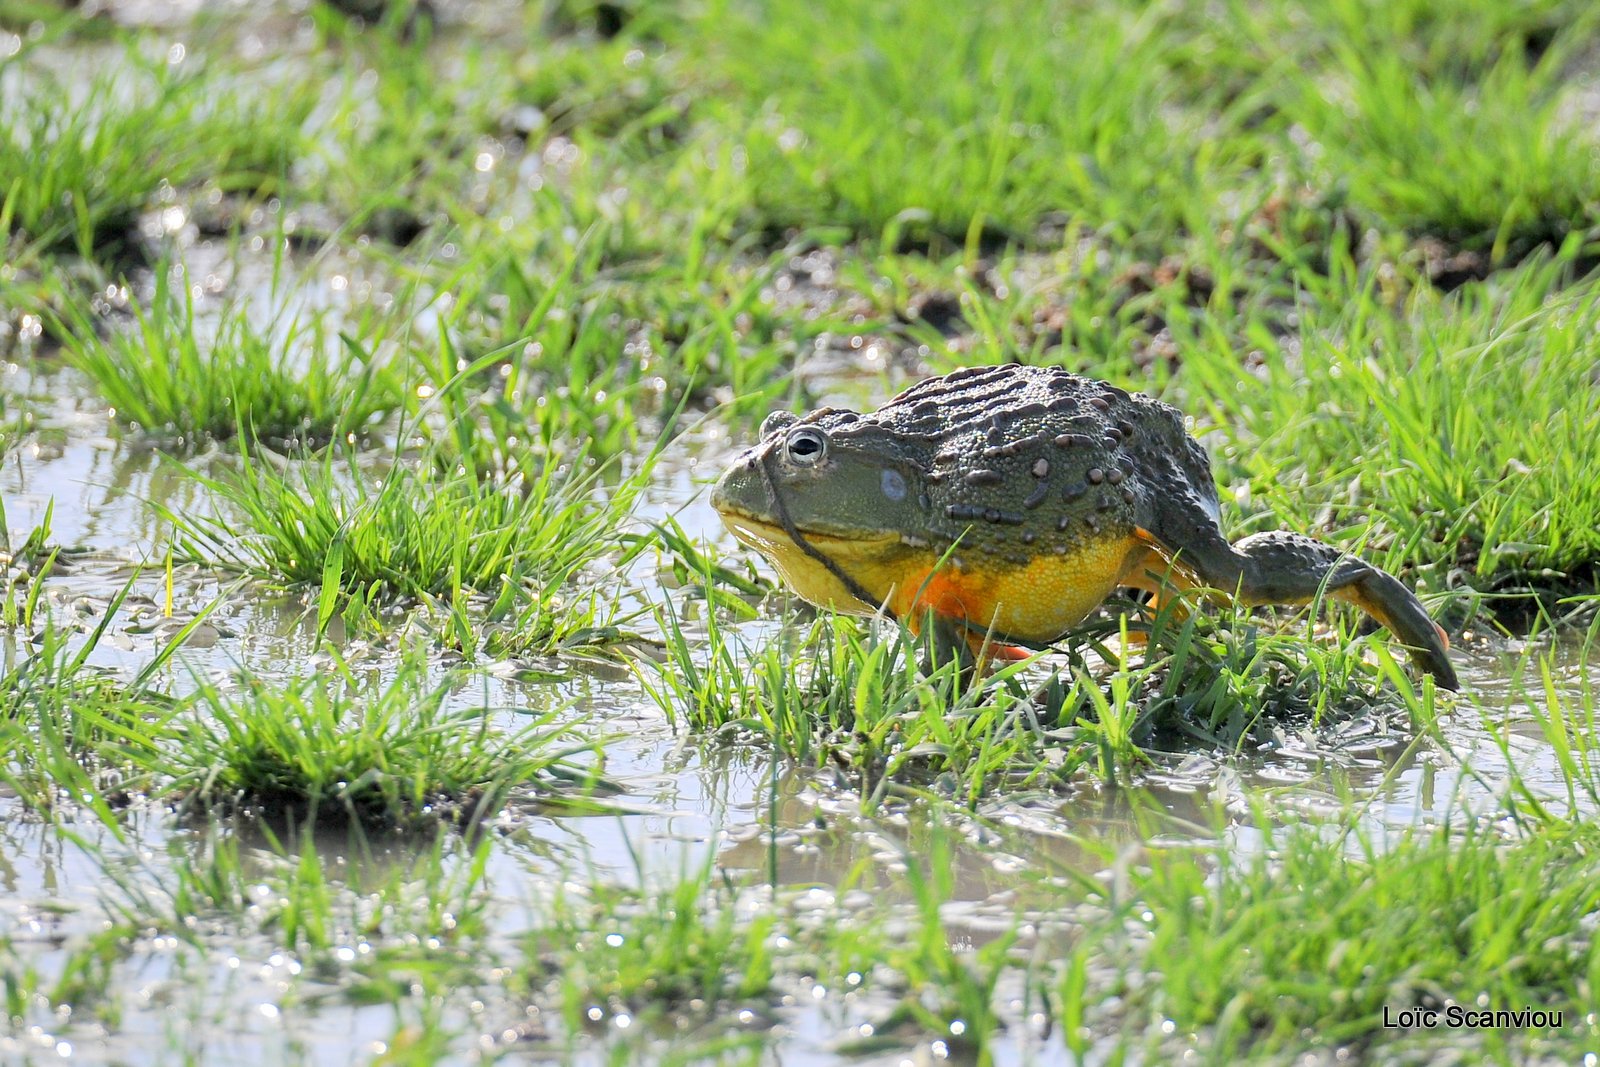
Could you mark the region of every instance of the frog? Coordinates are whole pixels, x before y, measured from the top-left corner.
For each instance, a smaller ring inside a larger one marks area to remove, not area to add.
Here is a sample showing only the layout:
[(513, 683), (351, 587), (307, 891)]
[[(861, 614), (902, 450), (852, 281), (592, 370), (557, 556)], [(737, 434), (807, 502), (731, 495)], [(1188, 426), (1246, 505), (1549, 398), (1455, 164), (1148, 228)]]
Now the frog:
[(917, 633), (930, 619), (937, 635), (965, 641), (972, 652), (1014, 658), (1052, 647), (1120, 589), (1143, 591), (1162, 601), (1194, 589), (1248, 605), (1304, 605), (1326, 597), (1353, 604), (1390, 632), (1441, 688), (1458, 689), (1447, 635), (1402, 581), (1354, 554), (1297, 531), (1267, 531), (1230, 541), (1223, 531), (1219, 493), (1207, 451), (1189, 431), (1182, 412), (1161, 400), (1057, 367), (1013, 363), (960, 369), (920, 381), (869, 413), (827, 406), (802, 414), (778, 410), (763, 420), (756, 443), (738, 454), (713, 485), (709, 501), (735, 539), (766, 557), (790, 590), (813, 605), (843, 613), (901, 618)]

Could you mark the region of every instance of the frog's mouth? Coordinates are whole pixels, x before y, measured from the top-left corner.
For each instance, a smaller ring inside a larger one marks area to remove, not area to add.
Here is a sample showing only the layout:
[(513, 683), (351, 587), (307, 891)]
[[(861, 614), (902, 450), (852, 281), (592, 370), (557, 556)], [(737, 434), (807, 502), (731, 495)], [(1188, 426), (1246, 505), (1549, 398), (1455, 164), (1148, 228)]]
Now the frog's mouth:
[[(724, 523), (739, 541), (769, 556), (776, 552), (792, 551), (802, 546), (779, 519), (758, 516), (729, 506), (718, 510)], [(899, 535), (892, 533), (835, 533), (795, 526), (795, 530), (811, 545), (828, 551), (831, 558), (850, 557), (877, 558), (887, 549), (900, 543)]]

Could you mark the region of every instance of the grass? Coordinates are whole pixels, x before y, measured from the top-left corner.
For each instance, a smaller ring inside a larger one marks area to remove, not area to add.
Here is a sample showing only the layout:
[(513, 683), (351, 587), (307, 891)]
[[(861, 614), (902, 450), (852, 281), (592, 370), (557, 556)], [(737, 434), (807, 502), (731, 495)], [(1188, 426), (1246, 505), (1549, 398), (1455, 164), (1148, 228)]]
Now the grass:
[[(1027, 1029), (999, 992), (1022, 983), (1031, 1002), (1065, 1023), (1118, 1027), (1155, 1057), (1193, 1031), (1209, 1055), (1268, 1063), (1304, 1049), (1377, 1048), (1382, 1008), (1449, 1001), (1590, 1011), (1583, 978), (1588, 942), (1573, 939), (1581, 917), (1595, 909), (1592, 826), (1536, 817), (1508, 838), (1474, 820), (1382, 839), (1309, 825), (1267, 830), (1267, 850), (1240, 857), (1233, 848), (1158, 847), (1112, 887), (1087, 877), (1072, 896), (1103, 910), (1081, 928), (1081, 944), (1100, 946), (1097, 960), (1019, 943), (1017, 929), (974, 950), (964, 949), (946, 921), (955, 887), (949, 831), (934, 821), (933, 843), (904, 851), (909, 917), (885, 900), (883, 917), (864, 923), (860, 911), (798, 919), (771, 905), (739, 906), (709, 864), (661, 890), (625, 889), (594, 881), (582, 896), (561, 896), (512, 947), (484, 948), (495, 910), (466, 890), (481, 883), (491, 839), (481, 839), (470, 863), (455, 875), (436, 845), (411, 869), (373, 885), (333, 884), (311, 837), (246, 875), (237, 846), (215, 836), (195, 858), (182, 846), (153, 890), (130, 884), (122, 943), (109, 949), (81, 948), (95, 969), (57, 980), (53, 1000), (93, 1006), (94, 988), (114, 988), (119, 967), (138, 957), (139, 930), (173, 930), (198, 951), (243, 925), (290, 946), (353, 999), (399, 997), (402, 975), (464, 974), (468, 953), (476, 974), (506, 974), (505, 996), (555, 1013), (574, 1046), (668, 1019), (713, 1026), (743, 1004), (765, 1013), (777, 989), (861, 990), (878, 998), (847, 1004), (846, 1018), (870, 1020), (874, 1036), (861, 1048), (895, 1048), (921, 1034), (985, 1061)], [(1488, 1042), (1551, 1050), (1581, 1046), (1580, 1032), (1490, 1036)], [(8, 971), (10, 987), (39, 990), (53, 981), (38, 972)], [(433, 932), (427, 949), (404, 949), (413, 921)], [(268, 699), (262, 713), (283, 724), (282, 706)], [(338, 954), (357, 942), (371, 946), (366, 955)], [(778, 951), (788, 943), (805, 946), (800, 956)]]
[(1358, 51), (1340, 49), (1335, 68), (1296, 73), (1299, 99), (1288, 106), (1285, 118), (1300, 124), (1324, 151), (1314, 156), (1327, 169), (1320, 182), (1347, 195), (1351, 208), (1388, 229), (1425, 233), (1483, 249), (1497, 262), (1543, 242), (1559, 245), (1570, 233), (1593, 229), (1594, 187), (1600, 168), (1595, 144), (1575, 129), (1563, 105), (1563, 71), (1570, 59), (1565, 48), (1553, 48), (1530, 67), (1525, 56), (1512, 49), (1478, 77), (1464, 84), (1423, 75), (1409, 59), (1389, 50)]
[(99, 805), (102, 787), (113, 788), (120, 768), (106, 765), (101, 749), (115, 744), (131, 722), (136, 722), (141, 715), (165, 711), (158, 702), (137, 697), (113, 679), (87, 666), (86, 657), (70, 646), (68, 633), (47, 623), (39, 647), (20, 664), (9, 665), (0, 683), (0, 734), (5, 737), (7, 754), (0, 776), (15, 793), (33, 806), (46, 809), (59, 803)]
[[(1069, 18), (1024, 3), (977, 9), (786, 4), (765, 11), (735, 1), (710, 8), (698, 28), (738, 113), (748, 145), (757, 209), (766, 225), (778, 227), (832, 222), (885, 244), (941, 238), (971, 252), (986, 230), (1028, 240), (1048, 213), (1064, 214), (1131, 239), (1178, 227), (1201, 227), (1203, 218), (1223, 210), (1208, 194), (1245, 179), (1256, 151), (1253, 136), (1211, 91), (1184, 94), (1167, 58), (1174, 45), (1155, 16), (1138, 17), (1111, 4), (1079, 11)], [(823, 76), (793, 81), (794, 71), (821, 62)], [(819, 60), (810, 44), (824, 35), (835, 43)], [(777, 34), (762, 29), (770, 18), (786, 28)], [(1219, 124), (1229, 136), (1215, 136), (1206, 125)]]
[[(325, 834), (245, 844), (237, 827), (212, 819), (192, 841), (176, 837), (168, 848), (130, 857), (72, 841), (108, 873), (99, 893), (106, 918), (80, 937), (58, 938), (66, 947), (41, 966), (34, 964), (29, 939), (0, 939), (0, 1042), (22, 1033), (54, 1035), (47, 1046), (56, 1055), (56, 1041), (85, 1042), (97, 1027), (115, 1032), (142, 1009), (137, 988), (126, 979), (157, 964), (174, 976), (170, 1010), (194, 1013), (189, 1026), (214, 1027), (224, 1006), (205, 992), (211, 957), (224, 939), (232, 946), (234, 967), (243, 961), (288, 978), (273, 998), (291, 1016), (303, 1007), (345, 1004), (360, 1008), (389, 997), (398, 983), (432, 989), (443, 979), (458, 988), (477, 980), (472, 948), (484, 937), (487, 838), (468, 844), (460, 836), (441, 831), (404, 858), (384, 856), (380, 840), (352, 834), (349, 867), (331, 872), (323, 861), (333, 839)], [(215, 1043), (211, 1034), (191, 1034), (200, 1050)], [(73, 908), (64, 908), (52, 920), (74, 925)]]
[(336, 438), (363, 436), (375, 429), (375, 422), (404, 405), (407, 374), (403, 362), (376, 355), (381, 338), (341, 330), (321, 316), (288, 311), (263, 323), (252, 307), (234, 305), (198, 319), (193, 291), (185, 277), (174, 294), (169, 269), (157, 269), (155, 293), (148, 306), (132, 302), (133, 327), (101, 336), (93, 319), (81, 309), (71, 310), (69, 321), (58, 324), (67, 361), (90, 378), (110, 406), (110, 415), (134, 431), (181, 446), (241, 435), (285, 447), (323, 445)]
[(331, 208), (339, 225), (401, 247), (411, 243), (428, 227), (467, 217), (486, 206), (485, 183), (494, 177), (475, 169), (482, 150), (492, 147), (485, 139), (497, 126), (496, 110), (509, 95), (509, 58), (493, 50), (466, 54), (441, 73), (435, 52), (426, 47), (432, 34), (424, 27), (409, 40), (393, 26), (367, 29), (323, 18), (319, 30), (334, 68), (320, 73), (341, 86), (333, 96), (332, 113), (320, 118), (316, 148), (300, 159), (294, 176), (300, 192)]
[(691, 622), (669, 600), (655, 614), (666, 643), (664, 660), (640, 670), (641, 684), (671, 722), (726, 738), (758, 737), (783, 754), (808, 762), (849, 768), (862, 795), (877, 804), (883, 797), (929, 785), (968, 804), (991, 792), (1041, 786), (1064, 788), (1086, 776), (1116, 784), (1152, 762), (1148, 752), (1196, 740), (1235, 751), (1268, 740), (1278, 728), (1336, 722), (1378, 708), (1394, 708), (1421, 722), (1431, 718), (1432, 682), (1392, 688), (1385, 679), (1404, 675), (1380, 646), (1375, 663), (1367, 659), (1371, 644), (1338, 627), (1330, 637), (1311, 624), (1299, 633), (1265, 625), (1247, 609), (1176, 597), (1155, 614), (1130, 603), (1113, 606), (1132, 614), (1093, 618), (1059, 641), (1072, 660), (1045, 673), (1022, 664), (1004, 665), (979, 682), (964, 674), (959, 661), (935, 662), (936, 649), (901, 625), (824, 615), (813, 623), (767, 633), (755, 648), (721, 617), (741, 603), (718, 585), (743, 586), (711, 557), (694, 550), (687, 560), (697, 569), (688, 584), (704, 598), (704, 610)]
[[(0, 764), (0, 779), (23, 804), (38, 811), (85, 809), (113, 824), (112, 806), (127, 803), (130, 765), (126, 746), (143, 744), (173, 708), (171, 699), (153, 687), (154, 679), (211, 611), (202, 611), (181, 628), (127, 681), (91, 663), (133, 587), (132, 579), (113, 596), (98, 622), (84, 634), (38, 606), (37, 594), (43, 584), (42, 573), (17, 620), (8, 606), (6, 622), (40, 623), (30, 648), (20, 654), (13, 644), (0, 678), (0, 736), (6, 756)], [(43, 570), (46, 575), (57, 554), (53, 552)]]
[(603, 629), (601, 600), (571, 595), (584, 570), (620, 547), (615, 529), (629, 512), (641, 481), (638, 476), (607, 485), (600, 467), (583, 472), (581, 458), (564, 465), (525, 457), (526, 470), (502, 479), (461, 467), (443, 474), (432, 460), (396, 459), (380, 477), (336, 468), (333, 453), (277, 465), (241, 453), (235, 476), (199, 479), (232, 511), (213, 516), (168, 516), (182, 535), (183, 550), (198, 560), (213, 560), (291, 587), (315, 590), (319, 627), (325, 628), (336, 611), (355, 622), (371, 619), (378, 608), (395, 601), (442, 601), (454, 639), (469, 650), (489, 640), (454, 611), (475, 596), (485, 603), (479, 622), (509, 622), (495, 647), (508, 651), (547, 647)]
[[(705, 246), (710, 236), (696, 227), (681, 258), (652, 253), (618, 265), (616, 243), (630, 241), (628, 220), (607, 219), (558, 237), (567, 219), (539, 212), (526, 230), (489, 240), (445, 279), (460, 296), (455, 317), (462, 339), (439, 352), (435, 379), (448, 382), (461, 360), (486, 359), (499, 350), (498, 375), (446, 399), (441, 412), (457, 423), (467, 417), (486, 428), (477, 439), (494, 443), (511, 436), (531, 437), (530, 424), (557, 440), (585, 440), (597, 456), (641, 449), (694, 423), (688, 414), (711, 402), (741, 417), (759, 417), (791, 387), (784, 375), (790, 352), (860, 326), (832, 308), (795, 309), (775, 307), (773, 284), (792, 253), (714, 255)], [(506, 337), (521, 341), (507, 348)]]
[(526, 976), (530, 995), (560, 1005), (562, 1019), (571, 1034), (624, 1018), (648, 1026), (654, 1017), (672, 1014), (722, 1014), (739, 1005), (753, 1004), (765, 1010), (778, 961), (773, 940), (778, 923), (776, 915), (739, 907), (737, 891), (709, 860), (666, 886), (635, 889), (596, 885), (586, 899), (557, 898), (520, 947), (532, 972)]
[[(516, 336), (524, 345), (472, 402), (477, 463), (491, 462), (505, 437), (586, 438), (597, 456), (639, 445), (640, 414), (670, 433), (680, 401), (727, 400), (740, 420), (803, 390), (783, 381), (786, 350), (851, 324), (773, 305), (773, 236), (804, 222), (803, 242), (857, 235), (890, 250), (938, 237), (957, 257), (887, 256), (851, 281), (890, 316), (904, 313), (913, 293), (883, 295), (918, 273), (969, 301), (957, 341), (928, 352), (935, 366), (1034, 355), (1162, 387), (1187, 406), (1225, 402), (1242, 347), (1273, 352), (1286, 329), (1346, 352), (1351, 226), (1375, 225), (1377, 265), (1352, 260), (1360, 278), (1376, 278), (1422, 234), (1486, 253), (1479, 271), (1570, 235), (1569, 262), (1585, 248), (1592, 144), (1562, 134), (1573, 104), (1566, 72), (1591, 27), (1560, 4), (1509, 15), (1475, 4), (1447, 24), (1412, 6), (1377, 18), (1353, 0), (1310, 15), (1280, 4), (1229, 11), (1234, 43), (1219, 42), (1168, 11), (1135, 18), (1113, 3), (1061, 27), (1024, 12), (1040, 46), (1014, 58), (1007, 48), (1019, 29), (997, 13), (780, 9), (748, 49), (728, 45), (756, 33), (750, 8), (729, 2), (704, 15), (744, 30), (710, 40), (698, 16), (634, 18), (600, 50), (615, 63), (576, 74), (567, 65), (588, 46), (563, 39), (555, 67), (506, 71), (494, 50), (468, 49), (439, 85), (423, 76), (439, 46), (382, 32), (342, 41), (357, 54), (384, 58), (378, 96), (397, 102), (384, 113), (455, 114), (450, 104), (475, 83), (474, 103), (446, 133), (432, 120), (390, 131), (355, 103), (332, 124), (353, 161), (399, 151), (394, 180), (373, 181), (433, 220), (437, 241), (415, 257), (446, 292), (461, 292), (460, 339), (440, 354), (454, 365)], [(1543, 545), (1520, 503), (1458, 542), (1395, 551), (1405, 565), (1470, 563), (1475, 585), (1513, 584), (1548, 567), (1575, 576), (1592, 551), (1576, 528), (1553, 552), (1494, 552), (1500, 546)], [(1070, 286), (972, 272), (998, 232), (1049, 254), (1062, 211), (1068, 241), (1095, 243)], [(577, 152), (567, 172), (512, 189), (505, 172), (554, 128), (530, 127), (502, 144), (490, 132), (521, 101), (533, 101)], [(795, 77), (822, 22), (837, 39), (838, 78)], [(1271, 421), (1230, 409), (1227, 426), (1249, 438), (1299, 434), (1305, 421), (1279, 410)], [(1421, 507), (1458, 512), (1475, 501), (1431, 484), (1392, 502), (1397, 521)], [(642, 125), (595, 115), (592, 102), (631, 84), (638, 97)], [(1475, 146), (1459, 166), (1419, 167), (1393, 150), (1428, 154), (1433, 143)], [(1002, 71), (1015, 100), (1000, 101), (951, 68)], [(1329, 501), (1317, 486), (1302, 506), (1275, 502), (1274, 517), (1299, 525)], [(1194, 52), (1204, 44), (1219, 77), (1211, 90), (1195, 90)], [(1435, 477), (1453, 483), (1480, 470), (1466, 454)], [(1296, 290), (1325, 311), (1304, 326)], [(1276, 403), (1306, 397), (1273, 382)], [(743, 162), (726, 158), (730, 138), (740, 139)], [(1385, 329), (1388, 307), (1364, 305)], [(1149, 56), (1128, 68), (1124, 45)], [(1498, 123), (1463, 134), (1462, 121)], [(1057, 108), (1064, 94), (1089, 110)], [(1594, 525), (1579, 507), (1573, 527)], [(1416, 95), (1416, 108), (1386, 107)]]
[(247, 95), (231, 84), (235, 72), (200, 70), (198, 61), (183, 63), (151, 58), (132, 42), (83, 81), (63, 77), (61, 71), (27, 53), (6, 63), (0, 75), (15, 106), (0, 143), (0, 229), (44, 250), (71, 249), (86, 258), (126, 257), (136, 251), (135, 223), (163, 189), (187, 189), (209, 182), (226, 193), (260, 197), (275, 191), (301, 147), (301, 125), (316, 102), (305, 86), (268, 82), (263, 96)]
[[(198, 845), (171, 850), (171, 877), (148, 880), (133, 872), (121, 874), (105, 894), (107, 908), (133, 937), (174, 937), (204, 951), (208, 936), (220, 931), (236, 936), (245, 929), (292, 953), (360, 999), (363, 983), (380, 970), (381, 958), (397, 964), (407, 942), (429, 941), (436, 948), (465, 946), (483, 937), (489, 900), (484, 884), (489, 848), (482, 837), (472, 844), (442, 829), (396, 863), (375, 862), (371, 852), (382, 844), (354, 825), (348, 844), (355, 862), (338, 875), (325, 869), (316, 834), (291, 835), (281, 840), (268, 833), (260, 846), (245, 845), (222, 821), (210, 820)], [(321, 848), (333, 839), (324, 833)]]
[[(965, 685), (957, 661), (946, 661), (927, 674), (921, 669), (931, 650), (901, 627), (863, 632), (853, 620), (827, 615), (804, 630), (785, 632), (756, 651), (711, 617), (703, 635), (686, 629), (674, 614), (658, 618), (667, 637), (667, 660), (641, 673), (642, 684), (672, 722), (733, 739), (755, 735), (785, 754), (822, 765), (834, 762), (849, 769), (863, 796), (875, 803), (901, 782), (927, 783), (948, 771), (963, 793), (980, 794), (997, 778), (1053, 777), (1076, 766), (1076, 759), (1044, 762), (1037, 748), (1039, 724), (1019, 685), (1004, 685), (1019, 669), (1008, 668), (993, 686)], [(709, 644), (709, 660), (700, 650)]]
[(31, 630), (39, 610), (41, 598), (45, 591), (45, 580), (50, 574), (62, 552), (61, 546), (53, 543), (52, 524), (55, 509), (53, 499), (46, 507), (39, 523), (19, 539), (12, 533), (3, 502), (0, 498), (0, 555), (5, 566), (5, 589), (0, 608), (0, 623), (10, 630), (19, 626)]
[(246, 674), (235, 689), (201, 681), (191, 695), (175, 700), (152, 687), (159, 673), (213, 609), (206, 609), (185, 626), (128, 683), (90, 663), (132, 585), (121, 591), (96, 629), (80, 638), (47, 619), (36, 651), (0, 676), (0, 732), (8, 753), (0, 778), (22, 801), (39, 810), (81, 805), (115, 827), (115, 810), (136, 794), (164, 797), (195, 811), (246, 812), (292, 823), (326, 821), (405, 829), (428, 824), (475, 821), (499, 813), (512, 794), (561, 801), (596, 787), (601, 742), (580, 736), (559, 710), (541, 713), (513, 729), (496, 726), (491, 708), (451, 704), (453, 690), (448, 683), (429, 684), (427, 660), (418, 652), (404, 654), (380, 686), (365, 684), (339, 659), (331, 676), (301, 676), (276, 684)]
[(1436, 590), (1455, 583), (1454, 571), (1480, 587), (1536, 584), (1547, 577), (1580, 585), (1600, 550), (1600, 502), (1587, 475), (1600, 416), (1593, 386), (1595, 298), (1589, 286), (1559, 290), (1571, 267), (1558, 261), (1529, 264), (1474, 288), (1443, 296), (1427, 288), (1386, 295), (1377, 275), (1345, 273), (1352, 297), (1343, 308), (1308, 306), (1299, 332), (1284, 338), (1257, 337), (1264, 353), (1258, 374), (1243, 376), (1217, 348), (1200, 343), (1184, 366), (1186, 390), (1227, 436), (1222, 461), (1250, 477), (1250, 509), (1267, 520), (1246, 526), (1323, 526), (1323, 533), (1343, 542), (1364, 541), (1370, 558), (1394, 568), (1430, 566), (1429, 582)]
[(579, 736), (552, 711), (510, 731), (494, 725), (492, 711), (482, 706), (449, 707), (449, 688), (426, 685), (426, 663), (420, 655), (407, 655), (384, 684), (369, 693), (348, 666), (338, 662), (333, 677), (299, 677), (277, 686), (247, 677), (236, 692), (205, 683), (141, 750), (130, 753), (131, 760), (157, 789), (193, 808), (251, 812), (273, 819), (328, 820), (404, 828), (443, 820), (468, 823), (496, 815), (515, 790), (537, 796), (592, 784), (593, 771), (576, 757), (596, 755), (598, 743)]
[[(1512, 1006), (1564, 1010), (1577, 1022), (1540, 1036), (1558, 1048), (1581, 1048), (1587, 1039), (1582, 1018), (1594, 1008), (1591, 980), (1600, 962), (1593, 940), (1577, 931), (1596, 903), (1593, 826), (1554, 826), (1529, 838), (1508, 841), (1470, 823), (1451, 828), (1419, 830), (1383, 844), (1359, 837), (1345, 845), (1313, 827), (1272, 833), (1268, 851), (1241, 862), (1222, 853), (1160, 857), (1136, 885), (1134, 952), (1160, 975), (1154, 982), (1133, 984), (1132, 1018), (1171, 1020), (1176, 1034), (1202, 1032), (1208, 1056), (1265, 1062), (1292, 1050), (1379, 1047), (1384, 1008)], [(1510, 1048), (1520, 1035), (1490, 1033), (1476, 1038), (1490, 1050)], [(1159, 1024), (1149, 1029), (1151, 1049), (1163, 1047)]]
[[(941, 828), (930, 834), (926, 854), (903, 853), (905, 880), (911, 906), (909, 916), (895, 916), (867, 935), (868, 945), (861, 944), (855, 931), (819, 936), (816, 930), (809, 931), (812, 939), (821, 942), (823, 954), (851, 967), (844, 961), (856, 955), (872, 979), (898, 992), (898, 1000), (889, 1012), (871, 1024), (871, 1033), (919, 1032), (952, 1054), (980, 1063), (993, 1063), (1006, 1025), (998, 995), (1001, 983), (1024, 959), (1017, 950), (1018, 923), (980, 946), (960, 946), (942, 911), (955, 899), (954, 854), (951, 835)], [(858, 1051), (871, 1052), (874, 1042), (863, 1041)], [(871, 933), (877, 933), (881, 940), (870, 944)]]
[[(1555, 794), (1545, 794), (1519, 773), (1503, 788), (1505, 805), (1514, 817), (1526, 813), (1535, 823), (1576, 819), (1579, 814), (1600, 809), (1600, 725), (1594, 678), (1587, 669), (1595, 660), (1596, 639), (1600, 634), (1592, 620), (1580, 638), (1570, 642), (1571, 650), (1541, 642), (1531, 643), (1509, 668), (1512, 684), (1497, 717), (1487, 727), (1501, 755), (1513, 768), (1519, 764), (1519, 727), (1531, 722), (1531, 735), (1542, 752), (1547, 752), (1558, 768), (1559, 788)], [(1578, 668), (1575, 678), (1565, 677), (1573, 660)], [(1516, 706), (1520, 698), (1528, 700), (1525, 712)]]
[(0, 395), (0, 459), (10, 452), (21, 440), (25, 439), (33, 424), (34, 414), (29, 403), (8, 396)]

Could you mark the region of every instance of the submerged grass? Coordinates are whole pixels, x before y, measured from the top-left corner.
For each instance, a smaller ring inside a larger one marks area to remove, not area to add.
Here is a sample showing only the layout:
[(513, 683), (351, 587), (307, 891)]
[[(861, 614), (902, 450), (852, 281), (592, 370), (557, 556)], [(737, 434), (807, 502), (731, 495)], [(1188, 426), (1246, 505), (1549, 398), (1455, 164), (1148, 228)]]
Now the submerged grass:
[[(928, 836), (926, 851), (916, 855), (904, 848), (902, 859), (910, 903), (909, 914), (895, 915), (874, 928), (811, 936), (822, 945), (823, 955), (839, 961), (853, 954), (874, 982), (898, 991), (898, 1001), (886, 1015), (874, 1021), (865, 1033), (920, 1033), (955, 1056), (964, 1056), (976, 1063), (993, 1063), (1007, 1025), (998, 994), (1001, 981), (1027, 965), (1018, 949), (1018, 922), (979, 945), (962, 945), (963, 936), (952, 930), (943, 910), (956, 898), (953, 834), (936, 825)], [(869, 1051), (873, 1042), (861, 1041), (859, 1051)]]
[(760, 904), (740, 904), (737, 888), (718, 872), (709, 854), (705, 862), (666, 886), (630, 888), (594, 884), (583, 898), (558, 897), (520, 947), (529, 967), (527, 995), (559, 1005), (567, 1030), (574, 1035), (620, 1015), (647, 1024), (664, 1015), (722, 1015), (737, 1005), (753, 1004), (765, 1012), (777, 963), (774, 943), (779, 916)]
[(427, 938), (436, 946), (440, 966), (464, 963), (453, 950), (484, 937), (489, 899), (484, 884), (490, 849), (487, 837), (470, 841), (443, 829), (401, 855), (392, 855), (358, 825), (350, 827), (349, 862), (337, 874), (329, 870), (321, 853), (335, 848), (336, 835), (323, 831), (277, 837), (266, 831), (256, 846), (243, 843), (237, 825), (212, 817), (196, 841), (169, 848), (170, 871), (151, 879), (149, 870), (118, 873), (105, 895), (107, 909), (125, 928), (144, 938), (171, 936), (204, 950), (209, 936), (260, 935), (295, 955), (323, 979), (344, 988), (352, 999), (362, 999), (365, 983), (382, 972), (384, 962), (399, 968), (408, 948)]

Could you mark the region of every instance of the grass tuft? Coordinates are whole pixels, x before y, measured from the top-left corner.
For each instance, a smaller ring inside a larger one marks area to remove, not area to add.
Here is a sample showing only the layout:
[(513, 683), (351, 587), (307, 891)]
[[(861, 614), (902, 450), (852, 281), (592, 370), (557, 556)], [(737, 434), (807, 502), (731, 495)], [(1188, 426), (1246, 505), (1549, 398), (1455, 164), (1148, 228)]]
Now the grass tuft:
[[(488, 623), (510, 621), (508, 635), (493, 642), (502, 652), (552, 647), (580, 632), (591, 633), (606, 625), (600, 598), (575, 595), (571, 584), (620, 545), (616, 530), (629, 513), (642, 483), (642, 473), (607, 485), (602, 467), (584, 471), (581, 456), (562, 466), (524, 455), (521, 472), (505, 480), (479, 477), (465, 468), (441, 473), (431, 458), (395, 461), (381, 477), (336, 469), (333, 456), (289, 461), (281, 466), (241, 453), (237, 474), (217, 479), (196, 475), (238, 518), (167, 515), (180, 532), (184, 551), (200, 560), (214, 560), (287, 586), (319, 588), (318, 621), (323, 627), (336, 610), (353, 619), (370, 618), (379, 606), (397, 601), (444, 601), (451, 611), (481, 600)], [(464, 631), (457, 635), (466, 647), (476, 647), (480, 640)]]
[(577, 757), (598, 754), (598, 743), (581, 738), (552, 711), (512, 731), (494, 725), (492, 710), (479, 706), (451, 709), (447, 686), (428, 687), (426, 659), (414, 652), (401, 660), (392, 678), (376, 689), (362, 685), (348, 666), (336, 660), (333, 675), (295, 678), (280, 686), (246, 675), (236, 691), (204, 683), (162, 730), (163, 736), (135, 755), (146, 776), (193, 808), (253, 811), (275, 818), (336, 820), (408, 828), (439, 821), (466, 821), (496, 814), (514, 791), (562, 792), (593, 778)]
[(863, 627), (850, 618), (825, 613), (807, 628), (783, 628), (753, 651), (739, 633), (708, 617), (704, 637), (690, 635), (669, 606), (657, 619), (667, 639), (667, 661), (649, 668), (653, 679), (641, 674), (642, 683), (670, 721), (731, 738), (755, 734), (788, 756), (848, 770), (861, 793), (873, 803), (907, 783), (924, 784), (943, 778), (946, 787), (973, 798), (1003, 780), (1017, 785), (1036, 776), (1055, 777), (1079, 762), (1070, 752), (1052, 757), (1040, 752), (1043, 727), (1017, 678), (1021, 667), (1011, 665), (982, 684), (969, 684), (958, 661), (946, 659), (925, 673), (923, 666), (935, 652), (930, 645), (894, 623)]
[(133, 304), (135, 328), (101, 336), (94, 321), (80, 309), (70, 313), (71, 321), (60, 326), (66, 360), (90, 377), (111, 406), (113, 417), (137, 431), (180, 444), (198, 444), (201, 438), (229, 439), (237, 433), (280, 446), (324, 444), (335, 438), (365, 434), (378, 418), (403, 406), (406, 379), (401, 368), (373, 354), (373, 345), (329, 327), (321, 315), (292, 314), (263, 323), (248, 305), (222, 308), (214, 325), (197, 321), (193, 294), (186, 282), (180, 282), (181, 296), (170, 291), (169, 270), (157, 269), (155, 294), (148, 308)]

